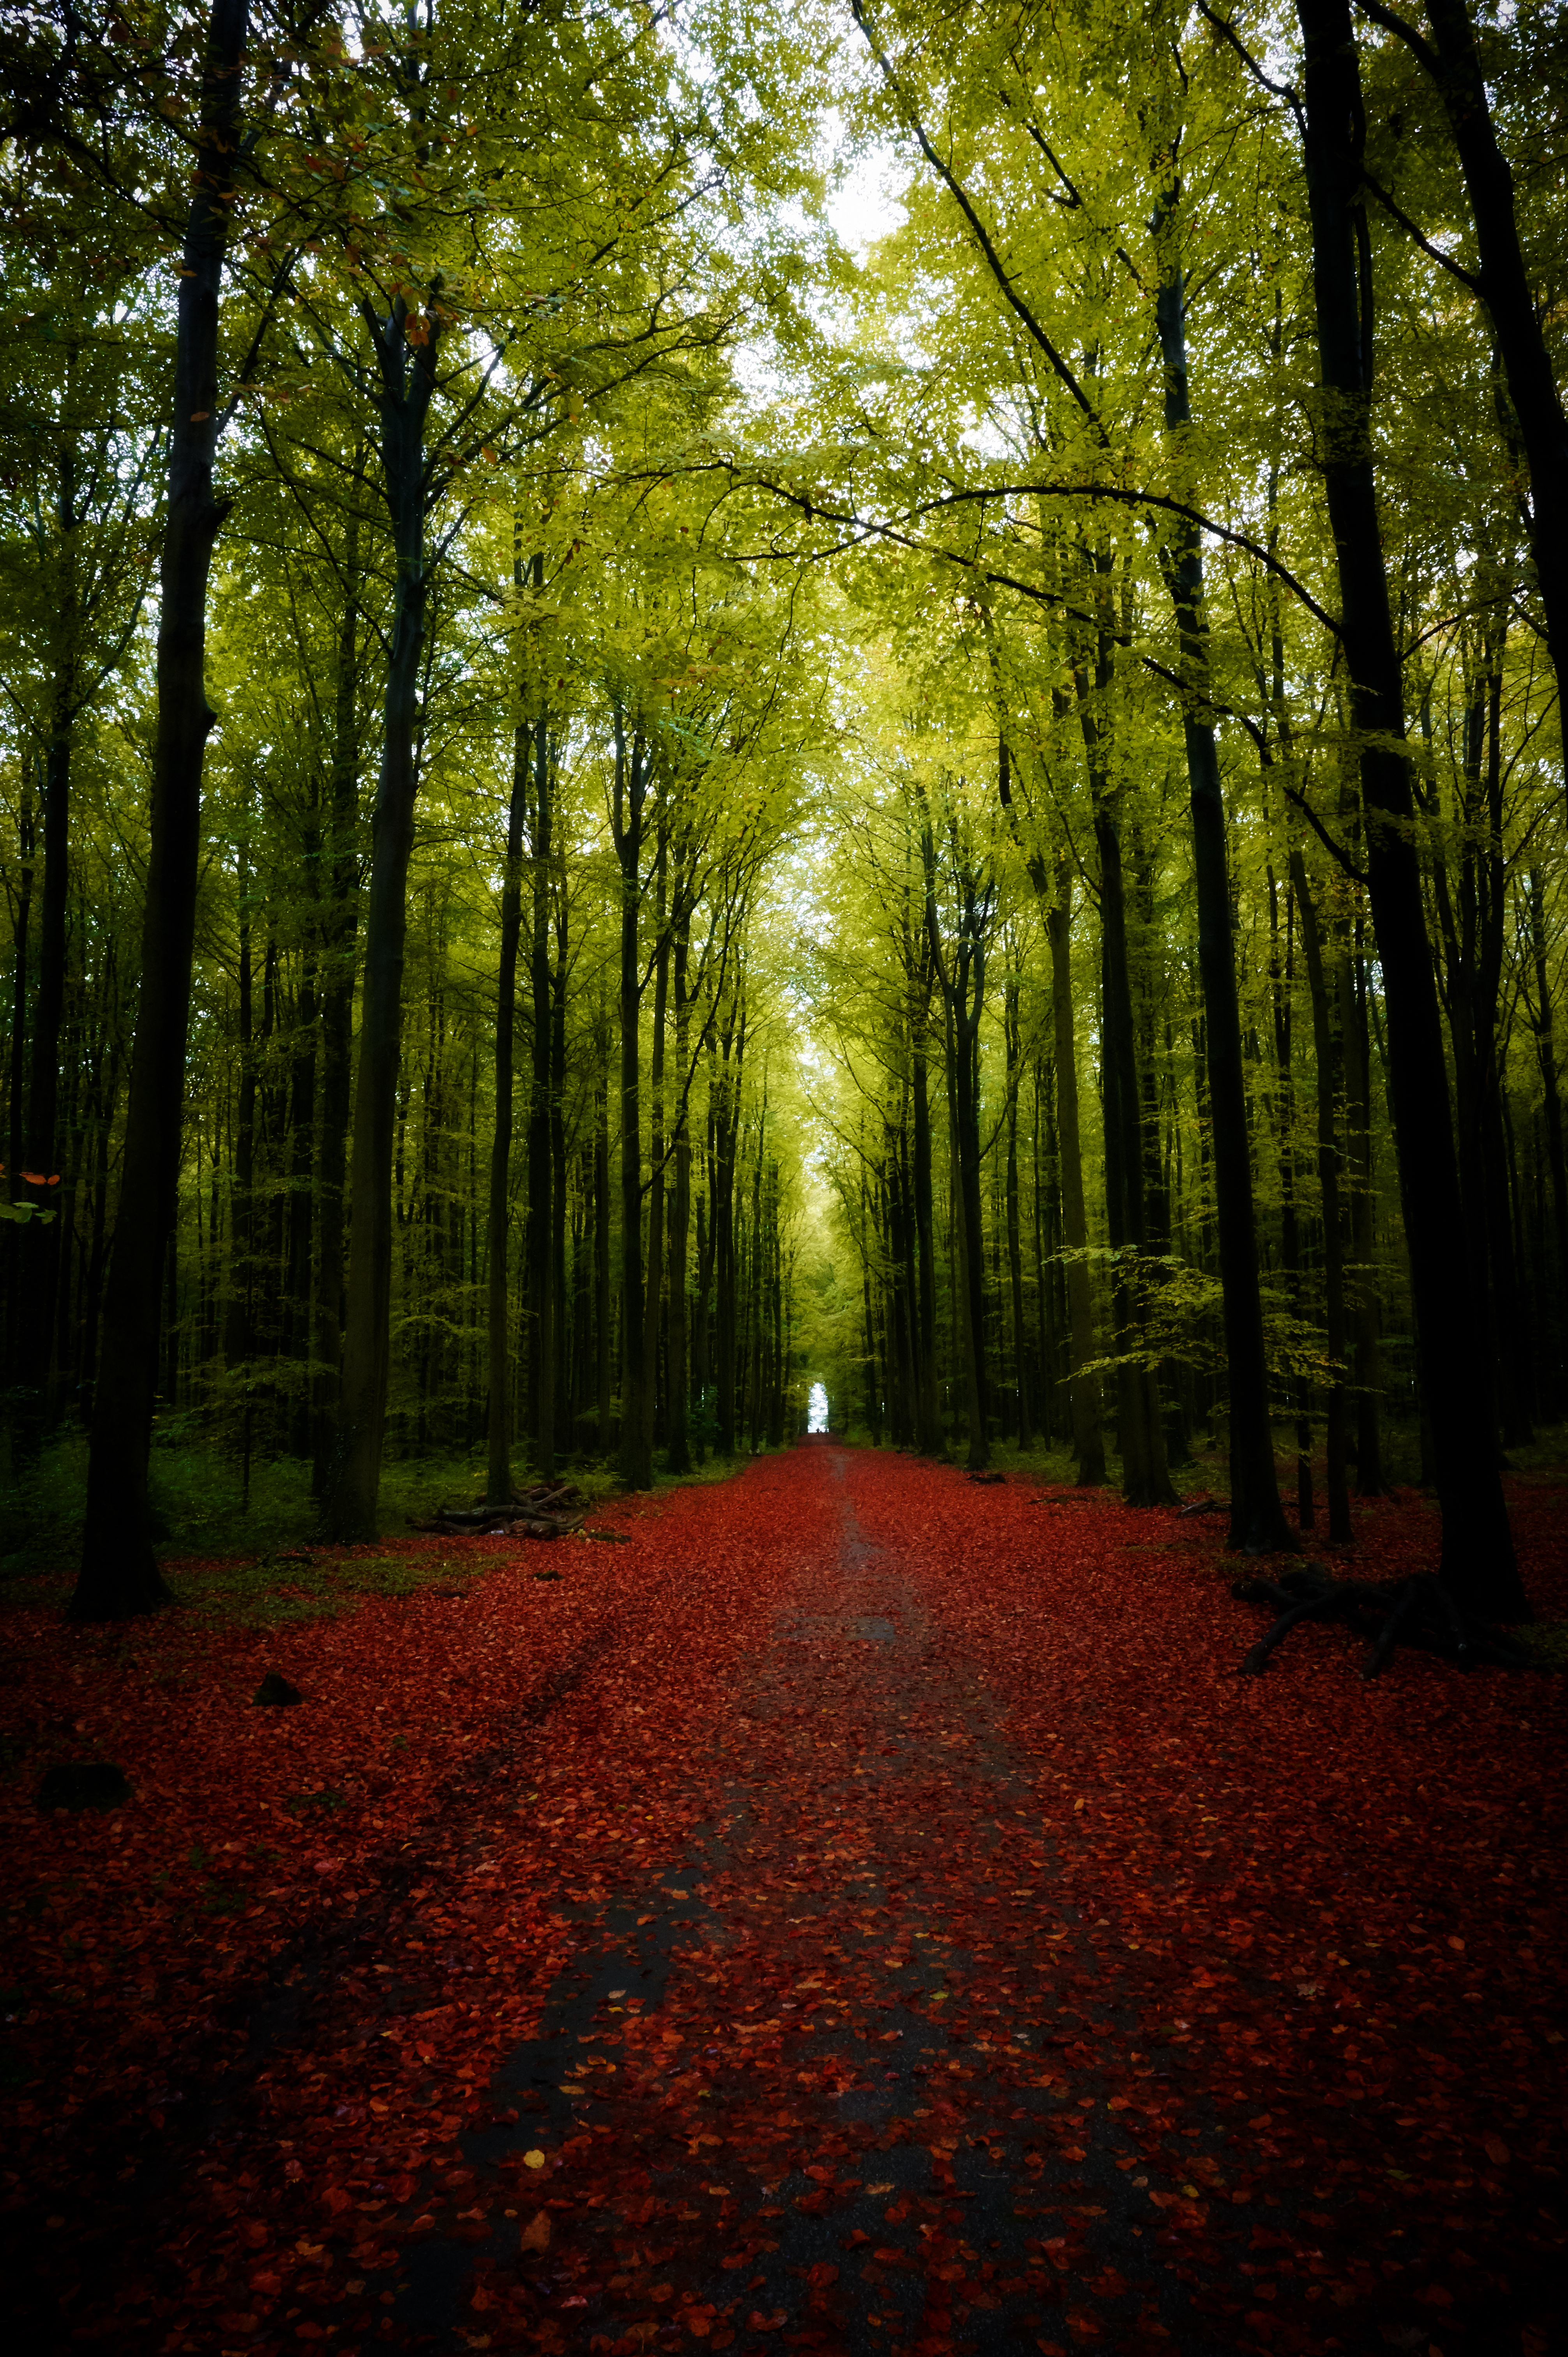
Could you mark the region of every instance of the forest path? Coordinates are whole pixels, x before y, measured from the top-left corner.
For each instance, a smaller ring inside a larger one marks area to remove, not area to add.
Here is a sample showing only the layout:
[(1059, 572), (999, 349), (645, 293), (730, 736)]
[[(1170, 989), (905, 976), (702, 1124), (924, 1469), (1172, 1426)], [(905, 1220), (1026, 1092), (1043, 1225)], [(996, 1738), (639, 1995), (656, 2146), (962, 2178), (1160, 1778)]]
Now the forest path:
[[(1054, 2345), (1109, 2330), (1130, 2350), (1156, 2318), (1139, 2245), (1161, 2226), (1160, 2213), (1118, 2176), (1136, 2164), (1099, 2083), (1139, 2066), (1089, 2041), (1127, 2042), (1091, 1995), (1095, 1970), (1076, 1905), (1055, 1904), (1052, 1843), (1031, 1784), (1002, 1738), (979, 1672), (948, 1644), (894, 1549), (867, 1535), (855, 1512), (859, 1456), (830, 1446), (796, 1452), (789, 1478), (816, 1500), (838, 1542), (812, 1559), (794, 1548), (766, 1647), (737, 1685), (736, 1715), (713, 1740), (724, 1767), (723, 1813), (643, 1897), (610, 1912), (606, 1953), (575, 1959), (532, 2038), (498, 2075), (498, 2097), (530, 2107), (546, 2142), (567, 2141), (563, 2193), (588, 2176), (603, 2206), (553, 2214), (550, 2255), (521, 2257), (510, 2236), (492, 2239), (490, 2296), (526, 2299), (537, 2345), (641, 2347), (683, 2330), (707, 2344), (874, 2349)], [(450, 2332), (470, 2270), (461, 2246), (449, 2241), (417, 2253), (396, 2313), (413, 2331)], [(522, 2134), (489, 2128), (464, 2139), (477, 2170), (501, 2165)]]
[[(1354, 2352), (1388, 2347), (1426, 2357), (1547, 2357), (1568, 2279), (1561, 2208), (1563, 1682), (1454, 1671), (1412, 1656), (1366, 1687), (1345, 1631), (1305, 1631), (1262, 1681), (1235, 1674), (1256, 1623), (1231, 1598), (1212, 1528), (1023, 1480), (974, 1487), (955, 1469), (822, 1442), (759, 1459), (733, 1480), (615, 1506), (622, 1545), (462, 1544), (466, 1580), (263, 1636), (160, 1622), (102, 1658), (36, 1614), (16, 1700), (113, 1721), (137, 1798), (113, 1819), (34, 1824), (41, 1947), (97, 1996), (38, 2020), (54, 2084), (24, 2087), (6, 2197), (16, 2345), (136, 2357), (278, 2357), (316, 2341), (339, 2351), (856, 2352)], [(1568, 1585), (1560, 1499), (1518, 1501), (1531, 1587), (1560, 1611)], [(1368, 1512), (1361, 1559), (1380, 1568), (1421, 1562), (1434, 1519), (1412, 1504)], [(220, 1840), (253, 1880), (214, 1921), (171, 1878), (194, 1835), (189, 1891)], [(277, 1665), (307, 1693), (297, 1710), (252, 1709), (259, 1670)], [(134, 2009), (115, 1941), (135, 1943)]]

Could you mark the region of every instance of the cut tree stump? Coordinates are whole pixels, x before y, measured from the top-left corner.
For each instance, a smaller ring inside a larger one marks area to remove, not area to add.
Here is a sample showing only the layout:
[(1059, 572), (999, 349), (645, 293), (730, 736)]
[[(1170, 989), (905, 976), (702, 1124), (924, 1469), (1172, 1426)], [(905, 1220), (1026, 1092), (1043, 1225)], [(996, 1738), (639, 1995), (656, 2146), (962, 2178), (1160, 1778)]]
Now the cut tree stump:
[(1481, 1662), (1517, 1671), (1541, 1666), (1498, 1628), (1460, 1609), (1435, 1574), (1417, 1575), (1402, 1580), (1361, 1581), (1337, 1578), (1323, 1564), (1313, 1562), (1273, 1578), (1256, 1577), (1235, 1581), (1230, 1591), (1237, 1599), (1275, 1605), (1278, 1617), (1241, 1663), (1241, 1674), (1258, 1675), (1266, 1669), (1270, 1654), (1294, 1626), (1308, 1619), (1338, 1620), (1369, 1641), (1360, 1669), (1362, 1679), (1377, 1677), (1399, 1643), (1434, 1653), (1466, 1668)]

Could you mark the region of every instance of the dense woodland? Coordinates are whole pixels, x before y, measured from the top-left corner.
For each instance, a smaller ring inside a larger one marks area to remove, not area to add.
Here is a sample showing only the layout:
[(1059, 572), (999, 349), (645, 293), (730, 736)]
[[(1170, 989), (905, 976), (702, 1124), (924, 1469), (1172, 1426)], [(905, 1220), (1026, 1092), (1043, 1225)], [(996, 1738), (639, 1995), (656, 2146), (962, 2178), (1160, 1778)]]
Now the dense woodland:
[(1230, 1448), (1232, 1543), (1265, 1551), (1348, 1536), (1348, 1494), (1387, 1482), (1391, 1418), (1443, 1504), (1444, 1577), (1474, 1607), (1522, 1613), (1498, 1467), (1567, 1406), (1568, 1182), (1556, 1041), (1567, 876), (1558, 677), (1568, 660), (1568, 432), (1563, 414), (1563, 24), (1551, 6), (970, 5), (935, 0), (646, 5), (49, 0), (5, 7), (0, 163), (5, 334), (0, 340), (0, 873), (3, 877), (5, 1444), (14, 1478), (70, 1431), (90, 1436), (81, 1616), (159, 1601), (145, 1485), (152, 1426), (244, 1460), (306, 1459), (327, 1536), (373, 1537), (386, 1456), (468, 1456), (499, 1505), (520, 1478), (608, 1458), (632, 1487), (793, 1433), (814, 1380), (864, 1438), (987, 1463), (995, 1446), (1069, 1450), (1079, 1480), (1173, 1501), (1200, 1433)]

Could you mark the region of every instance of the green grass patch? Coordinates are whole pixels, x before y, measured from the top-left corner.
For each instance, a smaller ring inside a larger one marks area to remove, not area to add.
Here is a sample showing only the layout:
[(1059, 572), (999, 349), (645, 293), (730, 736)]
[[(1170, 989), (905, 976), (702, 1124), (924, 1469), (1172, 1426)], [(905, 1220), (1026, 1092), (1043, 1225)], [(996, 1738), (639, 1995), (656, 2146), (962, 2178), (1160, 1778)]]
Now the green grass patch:
[(411, 1597), (430, 1587), (466, 1587), (470, 1580), (494, 1566), (492, 1556), (461, 1560), (440, 1544), (427, 1549), (381, 1553), (372, 1550), (312, 1550), (306, 1560), (293, 1559), (293, 1552), (254, 1559), (207, 1564), (168, 1564), (166, 1572), (178, 1605), (202, 1622), (266, 1628), (336, 1618), (356, 1610), (371, 1597)]

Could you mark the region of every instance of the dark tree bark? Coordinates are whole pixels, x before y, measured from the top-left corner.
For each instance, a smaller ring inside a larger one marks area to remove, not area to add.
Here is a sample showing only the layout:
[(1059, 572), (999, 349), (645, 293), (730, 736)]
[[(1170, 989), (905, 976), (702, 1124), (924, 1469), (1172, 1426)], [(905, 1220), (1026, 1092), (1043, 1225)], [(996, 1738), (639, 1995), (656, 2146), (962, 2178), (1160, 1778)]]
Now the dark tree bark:
[[(12, 1184), (21, 1197), (58, 1214), (61, 1205), (59, 1120), (60, 1051), (66, 986), (71, 769), (78, 696), (79, 589), (76, 568), (77, 501), (74, 452), (68, 447), (58, 457), (56, 518), (62, 565), (56, 627), (60, 649), (51, 698), (49, 737), (45, 757), (41, 829), (43, 862), (23, 1169), (36, 1174), (31, 1183), (14, 1168)], [(20, 1237), (26, 1272), (16, 1366), (17, 1382), (32, 1397), (27, 1420), (37, 1431), (52, 1420), (50, 1373), (55, 1299), (61, 1264), (62, 1222), (57, 1215), (45, 1226), (34, 1221)]]
[(1568, 707), (1568, 423), (1520, 237), (1512, 173), (1498, 142), (1466, 0), (1425, 0), (1434, 41), (1377, 0), (1357, 0), (1364, 14), (1402, 40), (1432, 77), (1442, 99), (1470, 202), (1480, 266), (1476, 289), (1491, 317), (1531, 483), (1527, 523), (1561, 709)]
[(205, 686), (206, 608), (212, 552), (227, 507), (214, 498), (220, 296), (231, 214), (233, 161), (242, 142), (242, 76), (249, 29), (249, 0), (213, 0), (206, 43), (192, 197), (187, 219), (177, 300), (175, 380), (156, 666), (157, 703), (140, 991), (113, 1251), (104, 1301), (102, 1356), (94, 1401), (81, 1569), (70, 1610), (76, 1620), (120, 1619), (156, 1608), (170, 1597), (151, 1545), (146, 1479), (159, 1329), (159, 1288), (174, 1219), (180, 1158), (205, 745), (214, 720)]
[(246, 1365), (253, 1351), (251, 1314), (253, 1271), (254, 1165), (257, 1092), (251, 927), (252, 875), (248, 846), (242, 840), (238, 861), (237, 992), (236, 1045), (238, 1049), (238, 1082), (229, 1227), (230, 1242), (229, 1291), (224, 1325), (224, 1359), (231, 1375)]
[(1533, 866), (1528, 877), (1527, 896), (1529, 942), (1535, 989), (1531, 1016), (1543, 1093), (1543, 1113), (1557, 1258), (1556, 1272), (1560, 1327), (1568, 1299), (1568, 1156), (1564, 1145), (1564, 1128), (1555, 1044), (1555, 1011), (1549, 978), (1544, 880), (1541, 868)]
[[(1198, 963), (1204, 1006), (1218, 1235), (1230, 1403), (1231, 1510), (1228, 1545), (1253, 1553), (1293, 1550), (1296, 1544), (1280, 1502), (1271, 1422), (1239, 1007), (1233, 952), (1223, 791), (1216, 737), (1200, 540), (1197, 525), (1182, 523), (1165, 563), (1181, 651), (1182, 714), (1189, 791), (1198, 926)], [(1186, 273), (1174, 251), (1157, 290), (1156, 318), (1165, 371), (1165, 424), (1180, 468), (1182, 446), (1191, 423), (1186, 329)], [(1168, 193), (1161, 210), (1165, 236), (1174, 242), (1179, 187)]]
[(685, 857), (676, 860), (671, 977), (675, 1023), (676, 1068), (681, 1092), (675, 1120), (669, 1226), (667, 1469), (674, 1475), (692, 1470), (689, 1428), (689, 1266), (692, 1153), (689, 1109), (691, 1070), (691, 1000), (688, 990), (691, 916), (691, 874)]
[[(1341, 1159), (1336, 1118), (1343, 1065), (1323, 950), (1322, 930), (1299, 848), (1291, 849), (1290, 871), (1300, 914), (1312, 1019), (1316, 1071), (1318, 1171), (1322, 1203), (1326, 1353), (1337, 1368), (1344, 1366), (1348, 1349), (1344, 1278), (1344, 1246), (1340, 1185)], [(1326, 1480), (1330, 1544), (1347, 1544), (1352, 1536), (1347, 1483), (1348, 1423), (1344, 1378), (1337, 1373), (1328, 1380), (1326, 1410)]]
[(1086, 1254), (1089, 1236), (1083, 1175), (1071, 964), (1071, 869), (1065, 854), (1056, 863), (1055, 889), (1047, 907), (1047, 924), (1052, 967), (1056, 1096), (1063, 1242), (1070, 1256), (1066, 1266), (1070, 1366), (1069, 1400), (1078, 1486), (1095, 1487), (1105, 1483), (1106, 1471), (1099, 1378), (1083, 1372), (1094, 1355), (1092, 1291)]
[(989, 1461), (984, 1346), (984, 1285), (981, 1168), (978, 1041), (984, 1006), (987, 947), (996, 899), (994, 877), (983, 877), (975, 859), (952, 831), (950, 872), (957, 909), (950, 949), (944, 946), (937, 900), (937, 856), (931, 822), (923, 814), (922, 843), (927, 932), (933, 976), (943, 1005), (949, 1101), (955, 1169), (954, 1202), (959, 1249), (959, 1297), (955, 1315), (962, 1343), (968, 1432), (967, 1464), (972, 1470), (984, 1469)]
[[(358, 920), (359, 634), (360, 617), (360, 519), (351, 509), (347, 520), (342, 571), (343, 597), (335, 661), (326, 896), (317, 914), (320, 938), (320, 1131), (317, 1167), (317, 1265), (314, 1308), (312, 1403), (313, 1495), (319, 1503), (327, 1498), (336, 1453), (347, 1265), (346, 1190), (349, 1128), (351, 1117), (352, 1026)], [(359, 481), (365, 454), (357, 451), (353, 477)]]
[[(20, 1167), (26, 1151), (26, 1091), (30, 930), (38, 849), (36, 819), (29, 771), (24, 767), (18, 818), (18, 888), (13, 909), (13, 985), (9, 1068), (7, 1077), (6, 1174), (10, 1182), (6, 1194), (16, 1199)], [(24, 1250), (24, 1230), (8, 1223), (4, 1242), (8, 1264), (6, 1345), (9, 1364), (20, 1363), (24, 1286), (20, 1280)]]
[(1176, 1502), (1168, 1472), (1155, 1372), (1144, 1359), (1144, 1329), (1139, 1263), (1146, 1248), (1145, 1168), (1126, 920), (1126, 900), (1120, 814), (1110, 779), (1097, 700), (1111, 684), (1110, 633), (1101, 631), (1093, 690), (1081, 668), (1076, 675), (1079, 720), (1085, 745), (1099, 856), (1101, 949), (1101, 1075), (1108, 1236), (1116, 1257), (1113, 1294), (1117, 1349), (1122, 1361), (1117, 1368), (1118, 1427), (1122, 1467), (1122, 1493), (1128, 1504), (1145, 1505)]
[(620, 873), (619, 960), (618, 963), (621, 1238), (621, 1363), (620, 1472), (628, 1489), (647, 1490), (652, 1487), (651, 1435), (642, 1414), (642, 1389), (645, 1378), (647, 1311), (642, 1221), (640, 1019), (643, 983), (640, 967), (639, 922), (643, 885), (641, 865), (647, 813), (651, 784), (647, 746), (639, 731), (628, 741), (623, 716), (617, 708), (611, 834)]
[(641, 1359), (635, 1386), (639, 1429), (639, 1464), (647, 1463), (647, 1479), (635, 1486), (650, 1486), (659, 1400), (658, 1364), (665, 1252), (666, 1154), (665, 1150), (666, 1046), (671, 939), (668, 919), (668, 845), (665, 821), (660, 817), (654, 867), (654, 911), (653, 991), (649, 1080), (650, 1129), (647, 1245)]
[(551, 929), (553, 944), (549, 1028), (549, 1133), (551, 1161), (551, 1202), (553, 1379), (557, 1404), (553, 1425), (556, 1450), (560, 1448), (564, 1416), (570, 1418), (570, 1392), (567, 1345), (568, 1300), (566, 1269), (567, 1217), (566, 1068), (566, 1002), (569, 975), (569, 904), (562, 865), (556, 865)]
[(1386, 996), (1391, 1103), (1400, 1160), (1423, 1404), (1431, 1426), (1443, 1523), (1442, 1579), (1462, 1605), (1508, 1620), (1528, 1616), (1490, 1436), (1473, 1413), (1474, 1374), (1481, 1359), (1471, 1286), (1456, 1252), (1463, 1215), (1437, 997), (1424, 920), (1404, 730), (1402, 686), (1380, 530), (1370, 441), (1369, 267), (1360, 212), (1362, 96), (1348, 0), (1296, 0), (1305, 45), (1305, 144), (1322, 388), (1320, 430), (1325, 485), (1338, 574), (1343, 638), (1366, 813), (1368, 886)]
[(719, 1054), (712, 1071), (715, 1097), (714, 1173), (712, 1212), (714, 1233), (714, 1356), (716, 1445), (720, 1455), (734, 1457), (736, 1434), (736, 1186), (741, 1085), (746, 1027), (744, 996), (737, 990), (717, 1040)]
[(1349, 1253), (1356, 1277), (1348, 1306), (1352, 1356), (1358, 1494), (1367, 1498), (1388, 1494), (1381, 1457), (1381, 1378), (1379, 1300), (1374, 1280), (1375, 1216), (1369, 1060), (1366, 1021), (1364, 971), (1358, 981), (1359, 962), (1347, 949), (1337, 960), (1334, 979), (1345, 1080)]
[(350, 1181), (349, 1256), (341, 1411), (326, 1522), (329, 1535), (342, 1543), (375, 1538), (390, 1363), (393, 1155), (402, 1035), (407, 882), (418, 779), (418, 699), (427, 610), (425, 425), (435, 384), (442, 323), (433, 317), (413, 339), (409, 307), (401, 294), (387, 318), (366, 317), (381, 376), (379, 402), (382, 479), (396, 563), (393, 617), (383, 700), (383, 748), (372, 826)]
[[(531, 730), (533, 778), (531, 935), (532, 1078), (527, 1140), (529, 1287), (532, 1325), (534, 1468), (542, 1479), (552, 1480), (555, 1473), (556, 1337), (557, 1308), (552, 1103), (552, 1023), (553, 998), (551, 957), (551, 864), (553, 849), (553, 818), (546, 724), (542, 717)], [(542, 566), (535, 571), (536, 587), (542, 584)]]
[(1004, 1211), (1017, 1407), (1017, 1446), (1026, 1451), (1033, 1444), (1028, 1341), (1024, 1293), (1018, 1162), (1018, 1101), (1022, 1072), (1018, 975), (1015, 964), (1009, 973), (1004, 1000), (1004, 1039), (1006, 1064), (1006, 1156), (1004, 1178)]
[(514, 1077), (517, 1001), (516, 983), (521, 921), (521, 862), (532, 729), (525, 724), (516, 727), (501, 896), (494, 1055), (495, 1114), (490, 1154), (487, 1243), (487, 1365), (488, 1371), (487, 1505), (499, 1510), (510, 1503), (511, 1493), (511, 1428), (510, 1242), (510, 1151), (514, 1126)]
[(918, 1254), (917, 1443), (921, 1455), (945, 1456), (945, 1441), (939, 1397), (936, 1345), (936, 1296), (932, 1146), (929, 1105), (929, 1060), (924, 1042), (924, 1012), (918, 1017), (920, 1028), (912, 1054), (912, 1198)]
[[(1281, 1262), (1293, 1315), (1300, 1321), (1305, 1308), (1301, 1227), (1298, 1201), (1301, 1158), (1297, 1151), (1295, 1089), (1293, 1065), (1294, 910), (1293, 881), (1284, 892), (1284, 922), (1282, 940), (1279, 886), (1271, 860), (1266, 870), (1271, 940), (1270, 977), (1273, 1017), (1275, 1081), (1273, 1092), (1281, 1189)], [(1298, 1528), (1304, 1533), (1315, 1527), (1316, 1515), (1311, 1454), (1310, 1384), (1300, 1376), (1289, 1384), (1295, 1405)]]
[(597, 1044), (600, 1060), (599, 1080), (596, 1096), (593, 1155), (593, 1247), (594, 1265), (596, 1446), (607, 1455), (611, 1444), (613, 1371), (610, 1213), (609, 1045), (602, 1020)]
[[(284, 1316), (280, 1341), (281, 1356), (298, 1364), (308, 1360), (310, 1343), (312, 1238), (314, 1222), (317, 1034), (317, 974), (314, 947), (308, 943), (304, 952), (290, 1061), (287, 1122), (289, 1150), (284, 1270)], [(290, 1394), (286, 1446), (291, 1456), (305, 1456), (309, 1447), (308, 1384), (305, 1391)]]

